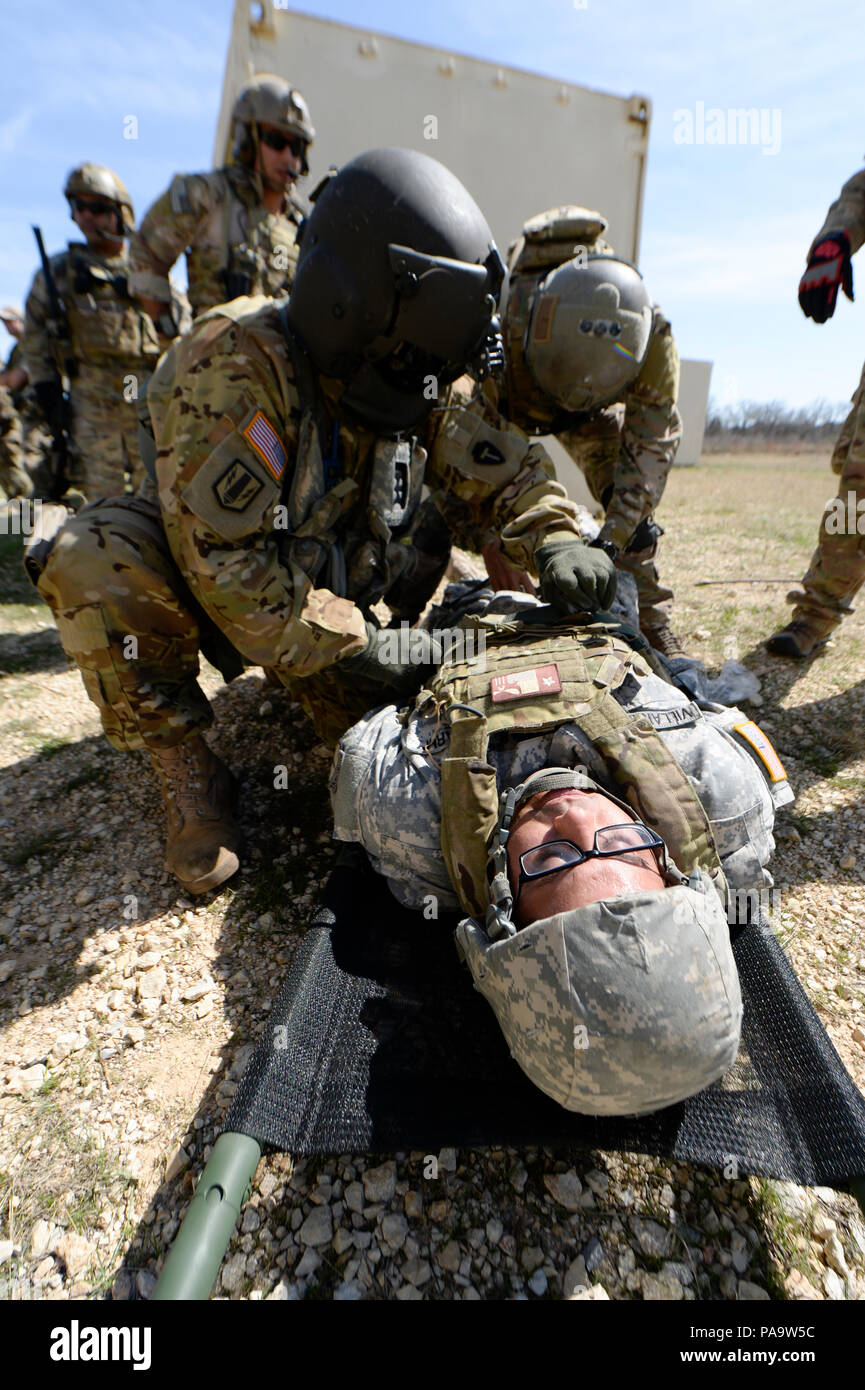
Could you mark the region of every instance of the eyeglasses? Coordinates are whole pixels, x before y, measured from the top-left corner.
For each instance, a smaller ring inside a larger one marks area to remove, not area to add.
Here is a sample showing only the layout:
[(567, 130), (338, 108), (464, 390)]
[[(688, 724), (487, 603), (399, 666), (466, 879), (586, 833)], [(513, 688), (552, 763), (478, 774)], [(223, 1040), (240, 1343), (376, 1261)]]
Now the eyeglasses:
[(302, 159), (305, 153), (307, 142), (300, 136), (293, 134), (285, 134), (279, 131), (258, 128), (261, 142), (279, 153), (288, 146), (294, 156)]
[(71, 199), (73, 210), (80, 213), (89, 212), (96, 217), (110, 214), (115, 211), (115, 205), (110, 202), (94, 199), (75, 197)]
[(547, 841), (529, 849), (520, 856), (520, 874), (514, 899), (516, 905), (524, 883), (545, 877), (580, 864), (591, 858), (619, 857), (637, 851), (660, 849), (659, 866), (664, 873), (666, 869), (666, 854), (664, 842), (655, 832), (641, 822), (630, 822), (626, 824), (602, 828), (595, 832), (592, 850), (585, 850), (568, 840)]

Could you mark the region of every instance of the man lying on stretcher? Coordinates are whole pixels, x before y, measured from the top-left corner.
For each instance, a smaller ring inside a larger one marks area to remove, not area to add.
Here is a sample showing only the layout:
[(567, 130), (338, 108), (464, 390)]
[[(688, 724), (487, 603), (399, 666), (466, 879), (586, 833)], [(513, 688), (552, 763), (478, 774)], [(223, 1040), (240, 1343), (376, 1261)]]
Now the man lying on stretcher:
[(497, 595), (481, 615), (463, 618), (452, 649), (408, 710), (388, 706), (372, 713), (342, 736), (330, 785), (337, 840), (360, 842), (400, 903), (419, 910), (463, 911), (455, 939), (479, 990), (492, 1006), (515, 1059), (535, 1084), (569, 1110), (596, 1114), (640, 1114), (683, 1100), (722, 1076), (736, 1058), (743, 1005), (729, 935), (743, 904), (768, 886), (774, 810), (794, 798), (782, 766), (765, 734), (740, 711), (692, 699), (667, 680), (663, 666), (636, 636), (611, 619), (562, 614), (523, 595)]

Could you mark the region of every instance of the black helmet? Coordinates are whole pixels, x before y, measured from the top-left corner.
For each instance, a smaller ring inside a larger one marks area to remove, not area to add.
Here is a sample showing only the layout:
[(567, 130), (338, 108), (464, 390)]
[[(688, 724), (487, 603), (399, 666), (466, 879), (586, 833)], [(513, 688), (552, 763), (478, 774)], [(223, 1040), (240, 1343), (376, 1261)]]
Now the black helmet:
[(484, 376), (500, 344), (497, 310), (504, 269), (487, 222), (467, 190), (449, 170), (428, 156), (410, 150), (387, 148), (367, 152), (331, 174), (313, 195), (314, 209), (301, 228), (299, 261), (288, 305), (288, 318), (319, 372), (347, 383), (340, 401), (371, 427), (386, 433), (400, 433), (417, 427), (434, 405), (436, 391), (468, 369)]

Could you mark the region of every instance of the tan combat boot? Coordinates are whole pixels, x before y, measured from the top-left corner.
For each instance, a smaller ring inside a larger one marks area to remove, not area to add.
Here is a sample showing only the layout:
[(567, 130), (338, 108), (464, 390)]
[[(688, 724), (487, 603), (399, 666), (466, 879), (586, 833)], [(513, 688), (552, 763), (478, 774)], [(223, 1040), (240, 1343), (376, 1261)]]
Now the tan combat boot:
[(805, 659), (826, 643), (836, 624), (827, 623), (815, 617), (795, 616), (792, 621), (766, 641), (766, 647), (769, 652), (798, 659)]
[(666, 621), (654, 627), (642, 627), (641, 631), (652, 648), (668, 659), (683, 658), (689, 658), (689, 654), (684, 648), (682, 642), (670, 623)]
[(231, 812), (235, 781), (229, 769), (216, 757), (199, 733), (168, 749), (148, 748), (151, 763), (159, 778), (167, 815), (166, 866), (190, 893), (201, 894), (217, 887), (237, 872), (239, 837)]

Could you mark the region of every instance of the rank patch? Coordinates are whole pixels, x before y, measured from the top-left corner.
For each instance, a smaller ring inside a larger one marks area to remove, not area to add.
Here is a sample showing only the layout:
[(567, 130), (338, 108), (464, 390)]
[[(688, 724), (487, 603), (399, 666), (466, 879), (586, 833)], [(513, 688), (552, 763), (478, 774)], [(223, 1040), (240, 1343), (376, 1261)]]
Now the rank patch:
[(242, 433), (261, 458), (274, 480), (279, 483), (286, 464), (286, 454), (279, 437), (262, 412), (258, 411)]
[(562, 688), (557, 665), (555, 663), (536, 668), (491, 677), (490, 686), (492, 703), (499, 703), (524, 698), (531, 695), (545, 695), (560, 692)]
[(265, 485), (247, 466), (241, 459), (235, 459), (213, 485), (213, 492), (221, 506), (229, 511), (242, 512), (247, 508)]

